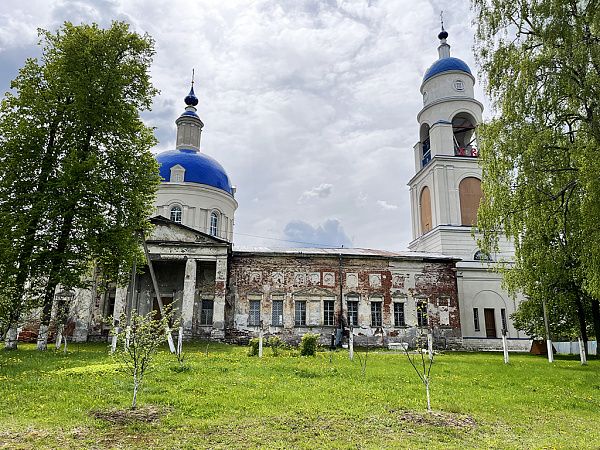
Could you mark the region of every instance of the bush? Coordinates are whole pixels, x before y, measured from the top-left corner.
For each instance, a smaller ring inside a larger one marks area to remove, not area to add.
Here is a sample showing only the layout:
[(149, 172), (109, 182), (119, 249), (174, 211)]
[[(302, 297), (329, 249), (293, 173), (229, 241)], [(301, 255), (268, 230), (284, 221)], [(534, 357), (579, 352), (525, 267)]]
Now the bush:
[(272, 351), (273, 356), (278, 356), (279, 352), (280, 349), (283, 343), (281, 339), (277, 336), (271, 336), (268, 341)]
[(313, 334), (309, 332), (302, 336), (300, 347), (300, 352), (302, 356), (315, 356), (317, 349), (317, 342), (320, 334)]
[[(259, 348), (260, 338), (254, 338), (250, 339), (249, 344), (248, 356), (257, 356), (259, 353)], [(267, 339), (263, 338), (263, 347), (266, 346), (266, 340)]]

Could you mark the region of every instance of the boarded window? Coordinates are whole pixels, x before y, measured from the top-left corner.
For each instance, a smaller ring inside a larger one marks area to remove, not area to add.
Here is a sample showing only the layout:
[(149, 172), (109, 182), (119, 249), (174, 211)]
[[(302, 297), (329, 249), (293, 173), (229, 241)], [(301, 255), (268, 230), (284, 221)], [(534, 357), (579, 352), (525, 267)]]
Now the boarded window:
[(473, 177), (467, 177), (462, 180), (459, 185), (459, 192), (461, 215), (461, 224), (463, 225), (472, 226), (477, 225), (477, 213), (480, 202), (483, 197), (480, 180)]
[(421, 204), (421, 218), (422, 234), (426, 233), (432, 229), (431, 199), (429, 187), (425, 187), (421, 193), (420, 206)]

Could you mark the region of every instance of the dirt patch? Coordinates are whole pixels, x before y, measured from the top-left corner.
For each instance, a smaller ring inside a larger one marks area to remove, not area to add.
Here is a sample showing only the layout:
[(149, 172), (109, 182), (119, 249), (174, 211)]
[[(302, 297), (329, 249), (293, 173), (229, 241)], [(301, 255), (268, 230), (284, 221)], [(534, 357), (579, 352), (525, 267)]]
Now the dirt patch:
[(419, 413), (412, 411), (395, 410), (397, 411), (390, 411), (399, 417), (400, 420), (411, 423), (427, 425), (444, 428), (470, 428), (476, 426), (478, 422), (466, 415), (433, 411), (430, 413)]
[(126, 424), (136, 422), (152, 423), (157, 421), (162, 416), (170, 412), (170, 409), (166, 408), (160, 408), (154, 405), (145, 405), (135, 409), (132, 409), (91, 410), (88, 414), (97, 419), (102, 420), (117, 424)]

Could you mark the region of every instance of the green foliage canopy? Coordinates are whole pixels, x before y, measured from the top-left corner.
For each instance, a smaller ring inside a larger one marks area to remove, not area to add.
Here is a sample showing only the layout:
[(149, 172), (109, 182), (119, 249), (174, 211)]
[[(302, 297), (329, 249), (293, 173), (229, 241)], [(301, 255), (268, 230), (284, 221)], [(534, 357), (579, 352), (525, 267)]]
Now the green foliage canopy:
[[(149, 150), (156, 142), (151, 129), (140, 121), (140, 112), (150, 108), (151, 99), (157, 92), (150, 82), (149, 69), (155, 49), (151, 37), (129, 31), (129, 25), (115, 21), (109, 29), (100, 29), (96, 24), (76, 26), (67, 22), (54, 33), (39, 29), (43, 51), (41, 59), (28, 59), (2, 100), (0, 108), (0, 262), (0, 289), (11, 288), (15, 295), (2, 297), (9, 311), (19, 312), (28, 299), (52, 298), (54, 288), (59, 284), (68, 287), (79, 286), (92, 265), (98, 263), (105, 268), (104, 275), (113, 280), (120, 276), (119, 267), (129, 267), (134, 255), (142, 258), (134, 238), (134, 230), (149, 227), (148, 219), (159, 182), (157, 162)], [(15, 318), (2, 317), (0, 322), (6, 324)]]
[(478, 215), (478, 227), (483, 236), (479, 243), (488, 253), (495, 250), (499, 233), (504, 233), (514, 242), (516, 249), (516, 264), (502, 266), (509, 291), (523, 290), (531, 304), (520, 308), (516, 318), (517, 326), (539, 337), (541, 316), (541, 299), (547, 299), (554, 329), (565, 334), (585, 333), (585, 318), (592, 298), (600, 297), (600, 166), (598, 155), (600, 151), (600, 9), (596, 1), (556, 0), (471, 0), (478, 25), (475, 50), (493, 107), (493, 119), (479, 127), (480, 163), (483, 171), (482, 186), (485, 198)]

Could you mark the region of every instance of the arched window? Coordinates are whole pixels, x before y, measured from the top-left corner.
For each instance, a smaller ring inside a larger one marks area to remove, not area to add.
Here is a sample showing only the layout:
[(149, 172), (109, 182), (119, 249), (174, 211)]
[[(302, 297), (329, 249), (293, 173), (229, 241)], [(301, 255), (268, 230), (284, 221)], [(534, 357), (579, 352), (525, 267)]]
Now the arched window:
[(474, 177), (467, 177), (462, 180), (459, 185), (459, 193), (461, 216), (461, 225), (473, 226), (477, 225), (477, 213), (481, 200), (483, 197), (480, 180)]
[(426, 233), (432, 229), (431, 199), (429, 187), (425, 187), (421, 193), (420, 205), (421, 213), (421, 218), (422, 234)]
[(214, 236), (218, 236), (218, 218), (216, 213), (212, 211), (211, 215), (210, 230), (210, 235)]
[(474, 256), (474, 260), (483, 261), (492, 261), (492, 260), (491, 256), (487, 253), (481, 250), (477, 250)]
[(180, 206), (172, 206), (170, 212), (170, 220), (179, 223), (183, 222), (182, 221), (182, 210)]

